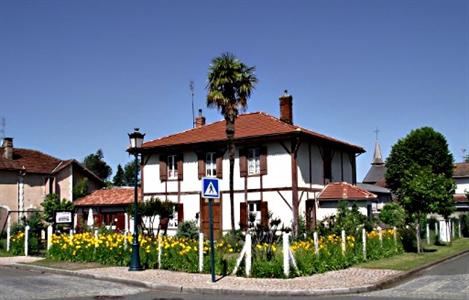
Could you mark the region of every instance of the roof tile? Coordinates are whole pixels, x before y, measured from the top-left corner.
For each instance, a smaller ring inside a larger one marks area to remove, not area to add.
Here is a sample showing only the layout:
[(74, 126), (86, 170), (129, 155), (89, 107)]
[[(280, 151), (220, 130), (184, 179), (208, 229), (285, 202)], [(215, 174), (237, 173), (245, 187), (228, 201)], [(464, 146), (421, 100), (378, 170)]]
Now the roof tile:
[(376, 199), (378, 196), (364, 189), (352, 184), (344, 182), (335, 182), (327, 185), (322, 191), (317, 198), (321, 201), (351, 200), (365, 200)]

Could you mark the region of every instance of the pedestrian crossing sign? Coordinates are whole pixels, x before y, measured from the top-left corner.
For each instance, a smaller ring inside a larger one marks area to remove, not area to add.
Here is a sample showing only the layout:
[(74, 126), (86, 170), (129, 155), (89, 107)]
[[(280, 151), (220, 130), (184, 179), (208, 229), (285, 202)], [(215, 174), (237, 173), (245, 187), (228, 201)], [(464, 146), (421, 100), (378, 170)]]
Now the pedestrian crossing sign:
[(219, 181), (217, 178), (208, 178), (204, 177), (203, 179), (202, 177), (202, 197), (207, 198), (216, 199), (220, 198)]

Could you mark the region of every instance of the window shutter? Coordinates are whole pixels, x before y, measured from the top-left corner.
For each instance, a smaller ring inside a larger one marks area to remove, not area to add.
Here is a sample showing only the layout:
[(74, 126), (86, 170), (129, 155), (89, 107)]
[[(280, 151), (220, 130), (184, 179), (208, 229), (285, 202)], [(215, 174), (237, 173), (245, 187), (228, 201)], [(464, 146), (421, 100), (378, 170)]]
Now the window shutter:
[(206, 168), (205, 155), (203, 152), (197, 152), (198, 164), (198, 178), (200, 179), (205, 176), (206, 172)]
[(218, 153), (217, 151), (216, 164), (216, 177), (220, 179), (224, 178), (223, 177), (223, 153), (224, 152), (220, 151)]
[(260, 174), (262, 175), (266, 175), (267, 173), (267, 148), (268, 147), (264, 146), (260, 148)]
[(160, 171), (160, 180), (162, 181), (166, 181), (167, 179), (167, 156), (162, 154), (161, 153), (159, 157), (160, 159), (159, 163)]
[(177, 205), (178, 220), (177, 220), (179, 225), (180, 224), (184, 221), (184, 214), (183, 203), (178, 203)]
[(240, 205), (240, 226), (241, 230), (247, 230), (248, 226), (247, 225), (247, 203), (245, 202), (241, 202)]
[(268, 224), (269, 220), (268, 215), (268, 202), (264, 201), (262, 201), (260, 202), (261, 210), (261, 225), (266, 227), (270, 224)]
[(239, 156), (240, 172), (240, 176), (242, 177), (246, 177), (247, 175), (247, 151), (245, 148), (241, 148), (239, 151)]
[(177, 156), (177, 168), (178, 176), (178, 180), (183, 180), (183, 155), (182, 153), (178, 155)]

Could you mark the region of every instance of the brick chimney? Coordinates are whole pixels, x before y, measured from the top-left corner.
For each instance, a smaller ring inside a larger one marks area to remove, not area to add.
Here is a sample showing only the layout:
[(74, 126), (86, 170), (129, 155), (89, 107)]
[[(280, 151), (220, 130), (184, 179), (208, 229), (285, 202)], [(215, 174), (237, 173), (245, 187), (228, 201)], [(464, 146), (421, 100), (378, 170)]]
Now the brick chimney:
[(7, 137), (6, 136), (3, 140), (3, 142), (2, 147), (4, 148), (3, 157), (6, 159), (12, 160), (13, 158), (13, 138)]
[(288, 90), (285, 90), (283, 95), (279, 98), (280, 104), (280, 120), (284, 122), (289, 124), (293, 124), (292, 100), (292, 96), (288, 94)]
[(205, 125), (206, 120), (204, 116), (202, 114), (202, 109), (199, 109), (199, 113), (197, 117), (196, 118), (195, 123), (195, 127), (198, 128), (199, 128)]

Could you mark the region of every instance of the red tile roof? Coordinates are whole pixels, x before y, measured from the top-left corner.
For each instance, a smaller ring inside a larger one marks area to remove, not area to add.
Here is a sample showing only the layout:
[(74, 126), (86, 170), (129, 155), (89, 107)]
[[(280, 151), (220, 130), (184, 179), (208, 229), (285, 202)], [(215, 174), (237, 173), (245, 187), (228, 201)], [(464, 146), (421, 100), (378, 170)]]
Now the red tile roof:
[(453, 169), (453, 176), (454, 178), (469, 177), (469, 163), (455, 163)]
[[(134, 188), (113, 188), (111, 189), (105, 189), (97, 190), (86, 196), (78, 199), (74, 201), (74, 206), (118, 206), (132, 204), (134, 201)], [(140, 199), (141, 195), (140, 189), (138, 199)]]
[[(295, 125), (288, 124), (274, 117), (262, 112), (251, 113), (239, 115), (235, 124), (235, 140), (254, 138), (259, 137), (287, 135), (297, 133), (302, 133), (310, 137), (343, 145), (357, 152), (365, 152), (365, 150), (361, 147), (326, 136)], [(225, 121), (221, 120), (198, 128), (194, 128), (186, 131), (164, 137), (143, 143), (143, 148), (153, 148), (192, 144), (210, 142), (226, 141), (225, 125)]]
[(59, 164), (61, 160), (51, 156), (35, 150), (15, 148), (13, 148), (13, 159), (11, 160), (7, 159), (3, 157), (4, 148), (0, 148), (0, 170), (22, 170), (24, 166), (25, 171), (29, 173), (33, 173), (50, 174)]
[(469, 201), (465, 194), (454, 194), (454, 196), (453, 196), (455, 201), (460, 203), (465, 202), (469, 202)]
[(355, 185), (349, 183), (343, 182), (335, 182), (327, 185), (322, 191), (317, 198), (321, 201), (326, 201), (349, 200), (365, 200), (376, 199), (378, 196), (370, 192)]

